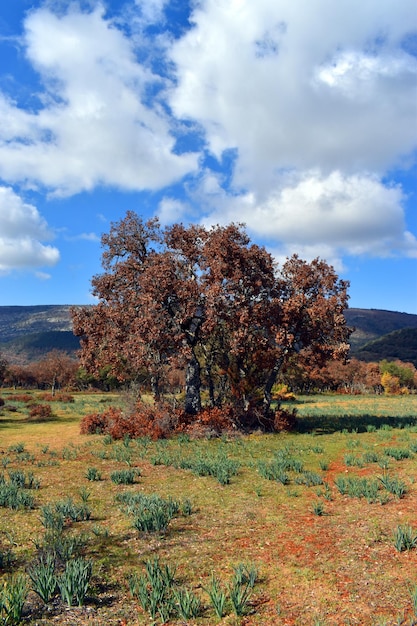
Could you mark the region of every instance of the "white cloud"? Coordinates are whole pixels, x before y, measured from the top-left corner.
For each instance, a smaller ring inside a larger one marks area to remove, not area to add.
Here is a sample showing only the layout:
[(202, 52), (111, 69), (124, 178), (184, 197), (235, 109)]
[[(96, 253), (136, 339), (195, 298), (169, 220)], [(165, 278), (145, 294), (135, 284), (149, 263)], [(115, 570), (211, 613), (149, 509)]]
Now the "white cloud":
[(59, 259), (59, 249), (41, 242), (51, 238), (51, 234), (45, 221), (34, 206), (24, 202), (10, 187), (0, 187), (0, 272), (6, 273), (14, 269), (30, 268), (55, 265)]
[(157, 212), (157, 215), (162, 225), (170, 224), (181, 221), (187, 210), (187, 206), (182, 202), (174, 198), (164, 197), (159, 204)]
[(331, 3), (325, 0), (304, 4), (301, 11), (298, 3), (287, 0), (269, 0), (224, 2), (204, 0), (193, 13), (193, 27), (173, 48), (171, 56), (177, 67), (178, 85), (171, 93), (171, 103), (175, 114), (200, 122), (205, 129), (210, 147), (219, 157), (226, 148), (234, 147), (239, 151), (234, 180), (237, 186), (268, 192), (274, 187), (277, 175), (283, 170), (320, 168), (325, 174), (337, 169), (352, 173), (361, 170), (381, 171), (391, 166), (417, 146), (417, 131), (415, 120), (415, 78), (417, 60), (400, 48), (400, 42), (415, 22), (415, 2), (411, 0), (394, 3), (390, 0), (341, 0)]
[(7, 124), (2, 124), (0, 131), (0, 176), (7, 181), (27, 181), (43, 185), (61, 194), (70, 194), (93, 188), (100, 184), (134, 190), (159, 188), (176, 180), (197, 167), (196, 156), (190, 153), (179, 155), (174, 153), (175, 140), (171, 133), (170, 119), (156, 99), (150, 107), (146, 104), (149, 94), (163, 86), (162, 80), (140, 65), (135, 58), (133, 45), (124, 34), (105, 18), (103, 8), (99, 6), (91, 13), (83, 13), (73, 5), (65, 15), (56, 15), (46, 8), (35, 10), (26, 18), (24, 40), (28, 60), (38, 72), (45, 89), (39, 94), (42, 104), (39, 111), (24, 111), (4, 96), (0, 98), (0, 113)]
[(37, 278), (42, 281), (46, 281), (51, 279), (51, 275), (47, 273), (39, 271), (35, 272), (36, 279)]
[(340, 266), (342, 255), (388, 256), (394, 254), (413, 256), (417, 255), (417, 239), (405, 229), (402, 190), (398, 187), (386, 187), (375, 177), (363, 175), (346, 176), (337, 170), (326, 177), (315, 171), (310, 171), (292, 184), (273, 191), (265, 200), (259, 201), (253, 192), (239, 197), (230, 204), (220, 192), (214, 200), (220, 208), (211, 212), (205, 223), (244, 222), (253, 233), (267, 241), (279, 243), (285, 254), (297, 252), (306, 258), (321, 256)]

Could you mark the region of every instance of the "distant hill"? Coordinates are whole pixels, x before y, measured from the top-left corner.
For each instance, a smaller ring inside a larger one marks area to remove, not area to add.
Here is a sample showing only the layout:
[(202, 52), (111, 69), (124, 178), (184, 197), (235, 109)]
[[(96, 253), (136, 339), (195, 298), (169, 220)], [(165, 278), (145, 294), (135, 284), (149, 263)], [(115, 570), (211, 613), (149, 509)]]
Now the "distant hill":
[(10, 363), (24, 364), (39, 359), (52, 349), (58, 349), (72, 354), (79, 349), (79, 340), (73, 335), (70, 314), (71, 305), (46, 305), (44, 306), (0, 306), (0, 351)]
[[(25, 363), (37, 360), (44, 354), (54, 348), (73, 353), (79, 348), (79, 340), (73, 335), (70, 314), (71, 305), (47, 305), (43, 306), (0, 306), (0, 352), (12, 363)], [(402, 331), (406, 329), (417, 329), (417, 315), (381, 310), (351, 308), (344, 313), (349, 326), (356, 329), (351, 337), (351, 355), (366, 360), (375, 359), (375, 360), (400, 358), (401, 360), (416, 362), (415, 344), (410, 334), (395, 334), (395, 331)], [(388, 335), (386, 342), (381, 339)]]
[(365, 361), (379, 361), (384, 359), (391, 361), (398, 359), (404, 362), (412, 362), (417, 368), (417, 328), (405, 328), (387, 334), (379, 338), (369, 342), (356, 350), (355, 355), (358, 358)]
[(373, 309), (364, 309), (352, 308), (345, 311), (345, 315), (347, 322), (350, 327), (355, 329), (350, 339), (352, 354), (356, 354), (359, 349), (369, 342), (380, 338), (395, 331), (407, 328), (417, 328), (417, 315), (405, 313)]

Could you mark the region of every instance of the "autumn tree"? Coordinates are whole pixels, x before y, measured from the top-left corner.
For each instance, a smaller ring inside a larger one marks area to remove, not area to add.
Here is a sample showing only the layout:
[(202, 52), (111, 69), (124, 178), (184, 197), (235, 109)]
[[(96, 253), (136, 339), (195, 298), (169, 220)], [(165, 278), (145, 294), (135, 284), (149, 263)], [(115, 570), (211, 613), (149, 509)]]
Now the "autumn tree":
[(206, 228), (195, 225), (187, 227), (179, 224), (162, 229), (156, 219), (144, 222), (134, 212), (128, 212), (124, 219), (112, 225), (109, 234), (102, 236), (104, 272), (92, 278), (93, 295), (98, 298), (98, 305), (73, 309), (74, 334), (81, 337), (81, 359), (83, 367), (96, 374), (104, 365), (111, 366), (112, 372), (121, 379), (132, 379), (135, 373), (145, 368), (149, 373), (155, 398), (159, 397), (161, 379), (166, 379), (167, 369), (185, 370), (185, 413), (193, 415), (201, 411), (201, 384), (208, 390), (209, 402), (212, 407), (232, 403), (244, 420), (255, 407), (268, 416), (272, 398), (272, 388), (284, 364), (295, 355), (308, 350), (312, 358), (324, 360), (346, 354), (349, 333), (343, 315), (347, 302), (347, 283), (339, 280), (332, 267), (317, 259), (310, 264), (294, 256), (278, 271), (272, 257), (264, 248), (251, 243), (243, 227), (235, 224)]
[(57, 388), (65, 386), (74, 381), (79, 364), (75, 359), (71, 357), (65, 352), (60, 350), (54, 349), (49, 352), (41, 359), (32, 365), (32, 370), (39, 386), (45, 385), (51, 388), (52, 395), (54, 395)]

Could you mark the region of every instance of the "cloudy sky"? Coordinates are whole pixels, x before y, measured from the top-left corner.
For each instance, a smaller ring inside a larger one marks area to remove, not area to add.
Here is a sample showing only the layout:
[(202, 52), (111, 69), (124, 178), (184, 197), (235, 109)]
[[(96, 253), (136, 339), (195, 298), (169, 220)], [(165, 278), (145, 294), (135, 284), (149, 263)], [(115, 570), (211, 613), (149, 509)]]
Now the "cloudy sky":
[(351, 281), (351, 306), (417, 312), (417, 104), (417, 20), (415, 0), (255, 0), (137, 0), (119, 1), (13, 0), (0, 5), (0, 305), (90, 303), (90, 277), (100, 270), (100, 235), (131, 209), (146, 217), (157, 215), (163, 224), (176, 222), (214, 224), (244, 221), (252, 240), (265, 245), (281, 261), (294, 252), (309, 260), (319, 255), (334, 265), (341, 276)]

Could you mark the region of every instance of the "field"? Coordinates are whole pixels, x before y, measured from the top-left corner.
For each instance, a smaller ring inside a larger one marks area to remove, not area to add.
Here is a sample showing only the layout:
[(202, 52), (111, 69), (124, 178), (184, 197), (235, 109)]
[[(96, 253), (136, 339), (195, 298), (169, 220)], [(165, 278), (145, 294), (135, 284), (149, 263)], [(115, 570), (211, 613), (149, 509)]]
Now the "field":
[[(315, 396), (298, 398), (299, 426), (297, 433), (222, 437), (217, 439), (190, 440), (186, 436), (155, 442), (146, 439), (117, 441), (98, 435), (79, 435), (80, 418), (120, 400), (108, 394), (74, 394), (74, 402), (51, 402), (53, 416), (46, 420), (29, 420), (30, 398), (19, 398), (13, 390), (1, 391), (5, 405), (0, 408), (0, 572), (3, 587), (3, 623), (14, 623), (10, 607), (23, 573), (30, 589), (23, 606), (21, 622), (34, 625), (58, 624), (131, 625), (169, 624), (206, 625), (372, 625), (417, 624), (417, 396)], [(29, 573), (40, 572), (52, 554), (55, 581), (47, 603), (34, 592)], [(65, 595), (64, 579), (71, 561), (91, 567), (81, 600), (73, 590)], [(2, 495), (13, 482), (22, 498), (14, 503)], [(165, 572), (170, 580), (161, 592), (157, 588)]]

